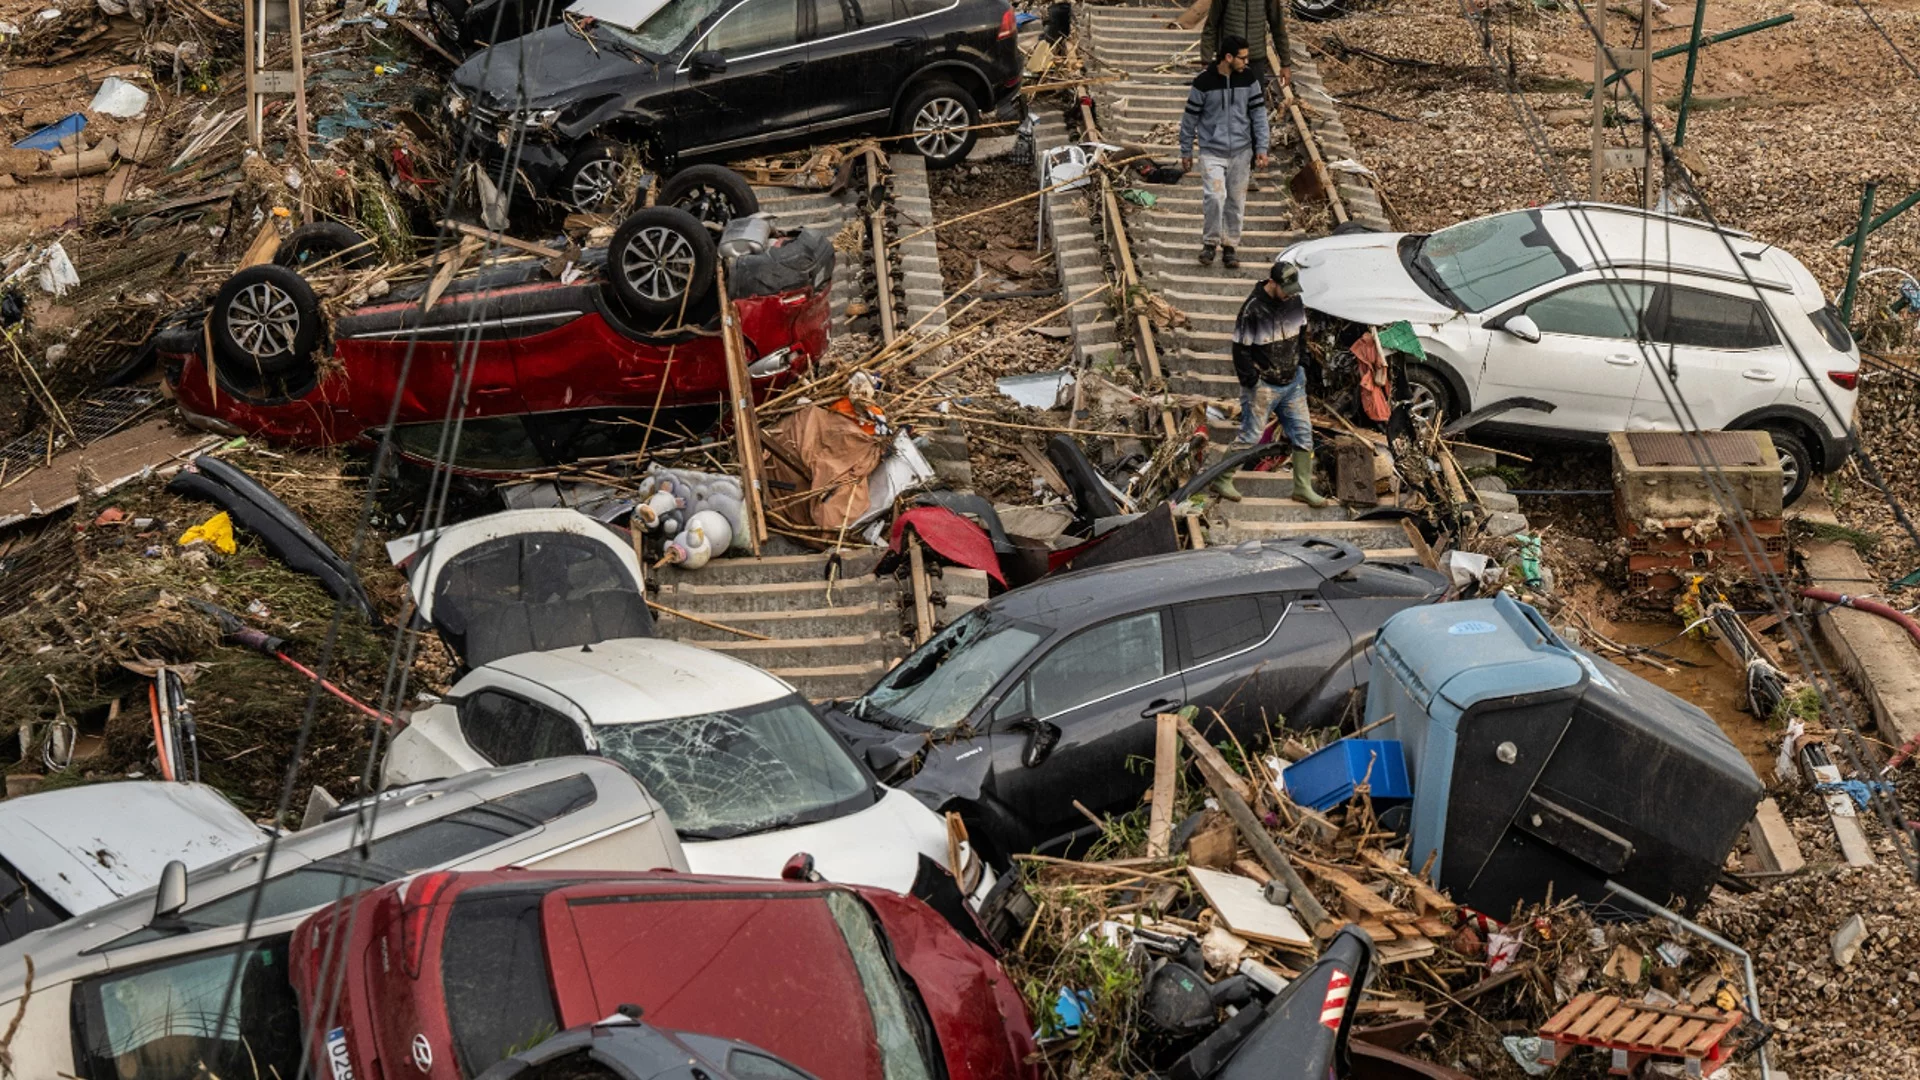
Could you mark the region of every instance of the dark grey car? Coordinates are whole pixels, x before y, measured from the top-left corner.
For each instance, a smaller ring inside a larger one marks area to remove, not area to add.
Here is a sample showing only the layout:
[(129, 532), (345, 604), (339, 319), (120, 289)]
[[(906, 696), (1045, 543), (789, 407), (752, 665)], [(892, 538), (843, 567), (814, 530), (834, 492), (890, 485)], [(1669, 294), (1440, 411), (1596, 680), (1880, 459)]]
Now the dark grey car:
[(1055, 577), (1006, 593), (956, 620), (854, 701), (835, 703), (828, 718), (883, 777), (937, 809), (958, 809), (989, 856), (1002, 863), (1011, 852), (1061, 845), (1090, 828), (1075, 801), (1097, 812), (1132, 810), (1150, 783), (1150, 772), (1128, 764), (1154, 755), (1155, 714), (1198, 705), (1201, 732), (1223, 739), (1215, 713), (1244, 745), (1263, 744), (1271, 727), (1311, 728), (1336, 725), (1369, 676), (1368, 647), (1381, 624), (1398, 610), (1440, 599), (1446, 579), (1424, 568), (1370, 562), (1350, 543), (1310, 539), (1260, 542), (1139, 559)]

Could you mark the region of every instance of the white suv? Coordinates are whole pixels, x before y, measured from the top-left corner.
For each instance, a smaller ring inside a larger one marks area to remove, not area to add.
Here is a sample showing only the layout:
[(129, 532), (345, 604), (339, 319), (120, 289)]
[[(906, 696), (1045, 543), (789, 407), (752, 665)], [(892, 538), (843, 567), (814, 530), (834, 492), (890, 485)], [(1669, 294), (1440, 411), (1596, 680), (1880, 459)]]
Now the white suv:
[(1457, 416), (1504, 399), (1529, 396), (1552, 403), (1553, 411), (1512, 410), (1479, 427), (1521, 437), (1595, 439), (1615, 430), (1758, 429), (1769, 432), (1781, 457), (1786, 501), (1797, 499), (1812, 473), (1837, 469), (1849, 453), (1860, 356), (1846, 327), (1805, 266), (1782, 249), (1690, 219), (1606, 204), (1558, 203), (1471, 220), (1430, 234), (1349, 233), (1296, 244), (1278, 257), (1296, 267), (1306, 308), (1361, 327), (1409, 321), (1428, 359), (1406, 368), (1415, 409)]

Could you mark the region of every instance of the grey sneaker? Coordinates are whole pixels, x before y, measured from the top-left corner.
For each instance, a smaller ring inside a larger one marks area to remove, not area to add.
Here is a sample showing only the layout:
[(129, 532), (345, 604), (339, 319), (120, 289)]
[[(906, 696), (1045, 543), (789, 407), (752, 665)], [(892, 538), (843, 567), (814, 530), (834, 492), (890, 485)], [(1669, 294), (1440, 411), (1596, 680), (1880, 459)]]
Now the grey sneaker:
[(1213, 264), (1215, 258), (1216, 246), (1211, 243), (1204, 243), (1198, 255), (1198, 264), (1204, 266), (1209, 266)]

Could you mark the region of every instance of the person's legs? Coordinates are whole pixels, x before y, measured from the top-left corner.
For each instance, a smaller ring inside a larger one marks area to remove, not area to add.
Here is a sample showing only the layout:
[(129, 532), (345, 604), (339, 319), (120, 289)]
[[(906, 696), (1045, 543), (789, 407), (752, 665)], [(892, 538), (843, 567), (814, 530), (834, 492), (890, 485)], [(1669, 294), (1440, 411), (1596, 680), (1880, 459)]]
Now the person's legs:
[(1253, 155), (1250, 148), (1228, 159), (1225, 177), (1225, 197), (1223, 202), (1218, 239), (1222, 247), (1223, 263), (1227, 268), (1236, 268), (1239, 264), (1236, 253), (1240, 242), (1248, 183), (1251, 175)]
[(1240, 425), (1236, 439), (1237, 443), (1252, 444), (1258, 440), (1261, 430), (1259, 419), (1263, 414), (1256, 406), (1260, 390), (1265, 384), (1257, 381), (1253, 387), (1242, 387), (1240, 393)]
[(1312, 485), (1313, 462), (1311, 421), (1307, 400), (1304, 367), (1298, 367), (1292, 381), (1277, 394), (1273, 404), (1273, 409), (1289, 442), (1292, 446), (1293, 484), (1292, 497), (1316, 508), (1325, 505), (1327, 500), (1316, 492)]
[(1230, 159), (1202, 153), (1197, 158), (1202, 188), (1203, 244), (1199, 258), (1202, 265), (1209, 265), (1213, 262), (1215, 246), (1222, 241), (1223, 218), (1228, 191)]

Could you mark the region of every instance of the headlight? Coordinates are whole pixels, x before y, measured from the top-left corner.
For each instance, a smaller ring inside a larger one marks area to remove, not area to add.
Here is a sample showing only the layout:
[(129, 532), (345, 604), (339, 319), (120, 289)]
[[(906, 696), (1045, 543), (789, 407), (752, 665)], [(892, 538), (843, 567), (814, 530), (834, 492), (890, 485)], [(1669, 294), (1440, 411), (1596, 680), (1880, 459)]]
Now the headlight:
[(511, 113), (509, 119), (510, 126), (543, 129), (551, 127), (558, 119), (561, 111), (557, 109), (543, 109), (539, 110), (522, 110)]
[(450, 116), (457, 120), (465, 116), (468, 111), (468, 103), (465, 97), (457, 93), (451, 93), (448, 98), (447, 107)]

